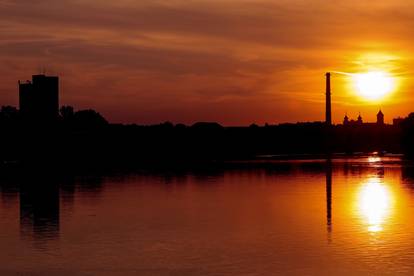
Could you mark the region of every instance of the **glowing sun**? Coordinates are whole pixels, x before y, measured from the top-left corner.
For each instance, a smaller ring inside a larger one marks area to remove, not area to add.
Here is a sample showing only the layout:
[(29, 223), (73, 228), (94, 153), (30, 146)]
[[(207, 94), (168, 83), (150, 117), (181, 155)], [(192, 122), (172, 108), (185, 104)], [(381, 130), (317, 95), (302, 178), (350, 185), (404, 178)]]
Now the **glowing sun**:
[(375, 100), (379, 99), (390, 93), (394, 89), (395, 83), (393, 77), (389, 74), (385, 72), (379, 71), (372, 71), (370, 72), (362, 73), (358, 73), (353, 75), (353, 80), (356, 88), (359, 94), (366, 99)]

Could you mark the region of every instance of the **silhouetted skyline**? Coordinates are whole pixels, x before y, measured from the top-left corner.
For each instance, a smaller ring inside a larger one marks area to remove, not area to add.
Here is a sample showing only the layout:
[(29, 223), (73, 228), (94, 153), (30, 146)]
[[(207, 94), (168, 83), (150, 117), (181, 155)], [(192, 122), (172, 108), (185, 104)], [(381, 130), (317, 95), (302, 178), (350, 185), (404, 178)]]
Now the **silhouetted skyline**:
[(73, 168), (101, 168), (177, 166), (197, 166), (214, 161), (238, 160), (243, 159), (252, 160), (267, 156), (273, 158), (281, 155), (287, 156), (306, 154), (314, 155), (344, 153), (351, 155), (358, 152), (403, 153), (411, 156), (414, 152), (414, 144), (412, 140), (414, 125), (414, 113), (410, 113), (406, 118), (395, 120), (393, 125), (385, 124), (382, 110), (377, 111), (377, 122), (364, 122), (360, 113), (356, 121), (345, 115), (343, 124), (331, 124), (330, 74), (326, 73), (326, 122), (309, 122), (259, 126), (255, 124), (244, 127), (224, 127), (215, 122), (198, 122), (190, 126), (168, 122), (154, 125), (122, 124), (111, 124), (97, 111), (92, 109), (78, 110), (72, 106), (62, 105), (59, 109), (59, 78), (42, 75), (34, 75), (32, 82), (19, 83), (19, 94), (21, 98), (20, 110), (14, 107), (8, 106), (0, 108), (0, 127), (3, 134), (0, 138), (0, 158), (4, 167), (8, 168), (10, 164), (28, 168), (46, 164), (59, 170), (69, 170)]
[[(60, 91), (59, 88), (59, 76), (47, 76), (43, 74), (38, 75), (32, 75), (32, 81), (18, 81), (19, 109), (9, 106), (4, 106), (5, 110), (8, 108), (16, 109), (19, 113), (22, 120), (40, 123), (56, 121), (60, 115), (64, 119), (68, 119), (74, 116), (74, 107), (65, 105), (59, 106)], [(326, 79), (325, 86), (325, 123), (330, 126), (332, 124), (331, 73), (328, 72), (324, 74)], [(364, 124), (360, 111), (357, 120), (350, 119), (346, 113), (342, 123), (344, 125)], [(385, 124), (384, 114), (380, 108), (376, 116), (376, 124), (381, 125)], [(398, 124), (400, 117), (392, 119), (394, 124)], [(164, 120), (165, 122), (169, 122), (168, 120)]]

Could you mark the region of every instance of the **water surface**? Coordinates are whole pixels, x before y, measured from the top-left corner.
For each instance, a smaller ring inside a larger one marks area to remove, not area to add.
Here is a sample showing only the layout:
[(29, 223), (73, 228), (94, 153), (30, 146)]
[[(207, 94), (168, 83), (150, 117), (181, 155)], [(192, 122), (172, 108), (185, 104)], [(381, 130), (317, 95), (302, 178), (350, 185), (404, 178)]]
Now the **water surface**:
[(141, 172), (132, 174), (94, 175), (66, 177), (49, 177), (47, 173), (0, 179), (0, 220), (0, 275), (256, 275), (315, 275), (414, 274), (414, 166), (395, 157), (362, 157), (353, 159), (277, 161), (263, 165), (245, 164), (242, 169), (171, 172)]

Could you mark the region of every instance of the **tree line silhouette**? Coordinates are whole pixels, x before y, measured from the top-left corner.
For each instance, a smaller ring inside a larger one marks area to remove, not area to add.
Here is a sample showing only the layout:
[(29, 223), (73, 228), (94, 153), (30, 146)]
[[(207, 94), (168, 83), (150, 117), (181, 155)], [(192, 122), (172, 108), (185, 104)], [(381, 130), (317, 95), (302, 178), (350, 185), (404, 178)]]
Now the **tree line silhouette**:
[(167, 122), (155, 125), (111, 124), (99, 113), (91, 109), (75, 111), (73, 107), (67, 106), (60, 107), (59, 117), (53, 122), (30, 121), (20, 116), (18, 109), (10, 106), (3, 106), (0, 110), (0, 159), (3, 166), (19, 165), (24, 166), (45, 166), (57, 168), (133, 166), (150, 166), (156, 164), (194, 164), (210, 161), (218, 161), (239, 159), (280, 158), (284, 155), (306, 154), (313, 155), (330, 153), (381, 152), (404, 153), (408, 156), (414, 156), (414, 113), (410, 114), (397, 125), (383, 125), (369, 124), (346, 126), (348, 125), (337, 125), (329, 126), (322, 122), (288, 123), (284, 124), (259, 126), (254, 124), (246, 127), (224, 127), (217, 123), (199, 122), (190, 126)]

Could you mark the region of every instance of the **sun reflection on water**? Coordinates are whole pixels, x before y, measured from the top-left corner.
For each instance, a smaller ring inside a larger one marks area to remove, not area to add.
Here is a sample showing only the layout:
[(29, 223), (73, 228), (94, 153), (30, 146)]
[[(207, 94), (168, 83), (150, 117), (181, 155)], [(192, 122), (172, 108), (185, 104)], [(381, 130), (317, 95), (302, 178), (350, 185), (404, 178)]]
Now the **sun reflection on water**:
[(359, 193), (358, 206), (359, 204), (359, 211), (368, 226), (368, 232), (378, 232), (383, 230), (383, 226), (387, 219), (389, 218), (390, 214), (392, 200), (392, 196), (388, 186), (379, 178), (371, 178), (365, 183), (363, 185)]
[(379, 162), (382, 160), (381, 157), (377, 156), (372, 156), (368, 157), (368, 162), (371, 164)]

